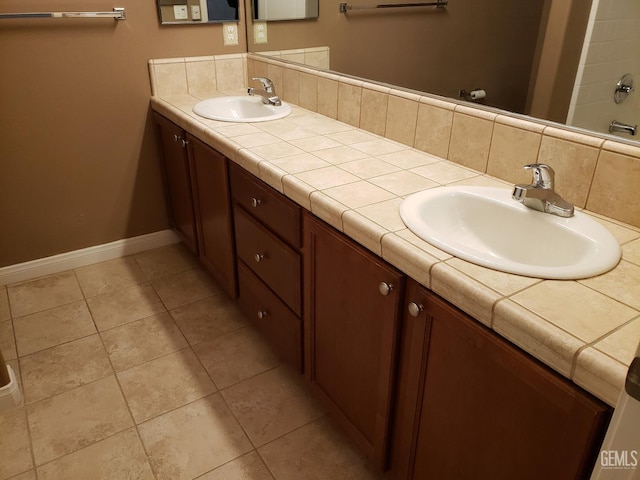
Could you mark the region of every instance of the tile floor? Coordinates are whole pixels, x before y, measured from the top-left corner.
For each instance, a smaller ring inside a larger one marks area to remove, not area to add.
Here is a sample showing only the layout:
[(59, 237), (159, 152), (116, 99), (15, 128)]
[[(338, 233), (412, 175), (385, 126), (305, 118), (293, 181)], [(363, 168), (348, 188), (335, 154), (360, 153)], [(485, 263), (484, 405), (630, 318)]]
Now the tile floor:
[(300, 376), (288, 370), (183, 246), (175, 245), (0, 288), (0, 349), (20, 379), (25, 404), (0, 415), (0, 480), (98, 479), (216, 480), (355, 480), (376, 478), (361, 455), (337, 432), (307, 391)]

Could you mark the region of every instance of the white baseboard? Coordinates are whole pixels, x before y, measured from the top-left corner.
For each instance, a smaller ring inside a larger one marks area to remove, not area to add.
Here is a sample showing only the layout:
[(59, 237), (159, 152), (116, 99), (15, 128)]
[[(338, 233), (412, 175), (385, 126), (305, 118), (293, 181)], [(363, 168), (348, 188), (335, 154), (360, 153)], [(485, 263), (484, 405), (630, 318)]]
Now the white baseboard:
[(165, 230), (148, 234), (120, 240), (35, 260), (0, 268), (0, 286), (32, 279), (42, 276), (61, 272), (67, 270), (84, 266), (129, 255), (179, 242), (179, 237), (171, 230)]

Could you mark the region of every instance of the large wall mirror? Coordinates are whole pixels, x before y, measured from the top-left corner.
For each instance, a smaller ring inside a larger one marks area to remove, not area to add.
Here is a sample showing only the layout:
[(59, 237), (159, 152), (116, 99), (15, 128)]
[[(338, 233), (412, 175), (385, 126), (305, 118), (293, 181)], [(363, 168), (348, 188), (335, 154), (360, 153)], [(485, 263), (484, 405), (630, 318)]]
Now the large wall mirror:
[[(313, 22), (275, 22), (269, 24), (268, 43), (258, 44), (248, 39), (249, 52), (258, 53), (326, 46), (330, 52), (329, 70), (418, 91), (459, 99), (461, 90), (484, 89), (487, 95), (477, 103), (509, 111), (566, 124), (608, 135), (610, 123), (614, 120), (632, 126), (640, 123), (640, 89), (636, 88), (623, 103), (615, 104), (614, 95), (617, 83), (624, 74), (629, 73), (640, 83), (640, 2), (624, 0), (593, 1), (589, 0), (530, 0), (523, 2), (508, 0), (449, 0), (446, 8), (420, 7), (375, 8), (378, 0), (353, 0), (347, 3), (352, 9), (340, 9), (340, 0), (328, 0), (322, 4), (322, 14)], [(640, 137), (621, 132), (614, 134), (623, 140), (637, 141)], [(247, 9), (259, 0), (245, 0)]]
[(239, 9), (238, 0), (157, 0), (158, 10), (160, 18), (161, 24), (183, 25), (219, 22), (229, 22), (238, 21), (239, 17), (238, 10)]
[(253, 0), (253, 19), (260, 21), (273, 21), (302, 19), (317, 18), (319, 14), (319, 0)]

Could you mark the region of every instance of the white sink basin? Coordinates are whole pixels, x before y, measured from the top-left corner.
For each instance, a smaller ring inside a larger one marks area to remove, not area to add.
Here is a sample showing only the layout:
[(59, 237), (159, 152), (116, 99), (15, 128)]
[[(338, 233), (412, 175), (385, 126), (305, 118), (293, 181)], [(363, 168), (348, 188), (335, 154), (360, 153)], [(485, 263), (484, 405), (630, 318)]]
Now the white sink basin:
[(597, 275), (614, 268), (622, 255), (619, 244), (609, 231), (593, 219), (580, 212), (569, 218), (564, 218), (530, 209), (512, 199), (510, 190), (497, 188), (460, 186), (436, 188), (419, 192), (405, 199), (400, 205), (400, 216), (409, 229), (429, 243), (450, 254), (476, 264), (500, 271), (547, 279), (578, 279)]
[(279, 106), (265, 105), (259, 96), (248, 96), (241, 96), (216, 97), (204, 100), (196, 104), (193, 108), (193, 112), (203, 117), (215, 120), (233, 122), (260, 122), (273, 120), (283, 118), (291, 113), (291, 106), (284, 102)]

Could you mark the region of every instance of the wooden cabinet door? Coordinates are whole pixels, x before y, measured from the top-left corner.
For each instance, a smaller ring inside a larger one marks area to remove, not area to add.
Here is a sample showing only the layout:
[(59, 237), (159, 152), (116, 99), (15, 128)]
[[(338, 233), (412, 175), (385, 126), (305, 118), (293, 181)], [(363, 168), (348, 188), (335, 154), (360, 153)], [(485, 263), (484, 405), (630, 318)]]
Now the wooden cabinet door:
[(400, 443), (394, 447), (395, 478), (432, 479), (550, 480), (587, 479), (594, 463), (610, 413), (608, 407), (463, 313), (424, 289), (409, 285), (407, 301), (422, 305), (423, 309), (417, 318), (405, 316), (402, 338), (403, 352), (399, 382), (395, 437)]
[(228, 172), (227, 159), (222, 155), (194, 137), (189, 136), (188, 146), (194, 192), (197, 222), (200, 257), (201, 262), (230, 296), (236, 299), (236, 281), (235, 258), (230, 197), (228, 185)]
[(159, 128), (163, 154), (165, 183), (168, 202), (171, 225), (189, 249), (196, 253), (198, 248), (194, 213), (192, 190), (187, 153), (185, 132), (179, 127), (156, 113), (154, 117)]
[[(304, 276), (306, 299), (304, 319), (305, 351), (305, 370), (313, 388), (324, 402), (332, 416), (376, 463), (383, 468), (386, 457), (390, 414), (391, 394), (393, 386), (399, 310), (404, 280), (403, 275), (343, 235), (309, 215), (305, 215), (303, 228), (305, 261)], [(379, 285), (384, 282), (393, 288), (385, 296), (379, 290)]]

